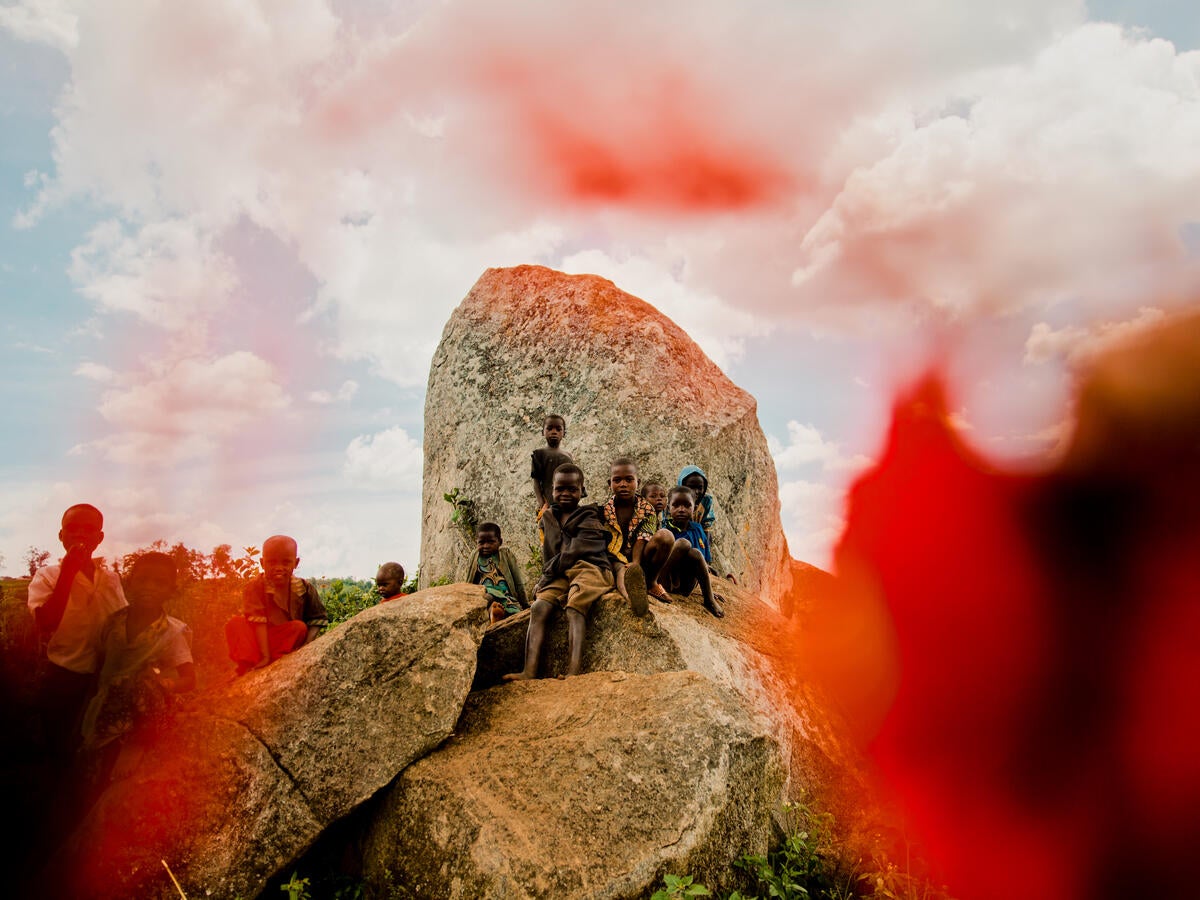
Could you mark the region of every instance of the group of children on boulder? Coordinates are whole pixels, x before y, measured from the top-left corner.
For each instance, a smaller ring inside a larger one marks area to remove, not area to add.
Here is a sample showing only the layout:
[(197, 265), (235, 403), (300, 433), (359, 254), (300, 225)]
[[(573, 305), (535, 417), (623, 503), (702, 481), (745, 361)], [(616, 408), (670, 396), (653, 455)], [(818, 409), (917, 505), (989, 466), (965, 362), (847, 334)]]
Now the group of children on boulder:
[[(500, 525), (486, 521), (476, 528), (476, 545), (460, 580), (482, 586), (492, 624), (531, 608), (524, 668), (506, 680), (535, 678), (549, 620), (560, 610), (566, 610), (570, 650), (567, 674), (580, 673), (587, 612), (597, 599), (615, 588), (638, 616), (647, 614), (649, 598), (671, 603), (671, 594), (687, 597), (698, 585), (704, 607), (717, 618), (725, 615), (711, 585), (711, 528), (716, 516), (703, 470), (688, 465), (670, 490), (655, 482), (639, 485), (637, 461), (627, 457), (614, 458), (609, 469), (609, 496), (602, 505), (586, 503), (585, 474), (561, 446), (567, 423), (555, 414), (543, 422), (544, 445), (533, 452), (531, 469), (544, 565), (539, 582), (528, 592), (517, 558), (504, 546)], [(44, 653), (38, 703), (48, 755), (65, 763), (80, 748), (100, 771), (112, 770), (123, 737), (141, 719), (164, 707), (172, 695), (195, 689), (190, 627), (164, 611), (178, 587), (173, 557), (156, 551), (140, 554), (121, 578), (93, 554), (103, 539), (103, 516), (95, 506), (78, 503), (65, 511), (59, 536), (65, 550), (61, 563), (37, 570), (27, 594)], [(315, 585), (294, 575), (300, 561), (296, 540), (276, 534), (262, 543), (261, 574), (243, 588), (243, 611), (225, 623), (225, 639), (238, 676), (260, 668), (316, 639), (329, 621)], [(404, 596), (405, 569), (397, 562), (380, 565), (375, 581), (383, 603)]]

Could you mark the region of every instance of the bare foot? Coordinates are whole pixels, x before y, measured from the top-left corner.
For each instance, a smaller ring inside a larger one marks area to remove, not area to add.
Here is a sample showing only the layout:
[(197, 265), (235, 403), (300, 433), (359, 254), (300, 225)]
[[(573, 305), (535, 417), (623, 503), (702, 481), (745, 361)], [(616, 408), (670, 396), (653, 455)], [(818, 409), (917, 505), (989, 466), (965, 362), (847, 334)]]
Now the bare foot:
[(527, 674), (523, 672), (512, 673), (502, 676), (502, 681), (507, 682), (512, 682), (524, 680), (532, 680), (534, 676)]
[(724, 599), (718, 595), (714, 597), (713, 601), (704, 601), (703, 605), (715, 618), (722, 618), (725, 614), (718, 603), (716, 601)]
[(662, 586), (656, 582), (648, 587), (648, 595), (663, 603), (672, 603), (672, 599)]

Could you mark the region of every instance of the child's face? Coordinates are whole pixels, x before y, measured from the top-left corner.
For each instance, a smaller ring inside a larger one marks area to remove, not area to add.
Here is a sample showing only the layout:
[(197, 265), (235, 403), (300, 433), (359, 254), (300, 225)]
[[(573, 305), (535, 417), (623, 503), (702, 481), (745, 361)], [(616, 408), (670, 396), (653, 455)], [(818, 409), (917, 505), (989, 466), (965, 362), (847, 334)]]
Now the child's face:
[(582, 476), (575, 472), (562, 473), (557, 471), (554, 476), (552, 490), (553, 502), (565, 512), (573, 512), (578, 506), (582, 496), (583, 484)]
[(635, 466), (629, 465), (619, 465), (611, 467), (609, 486), (613, 495), (619, 499), (624, 500), (632, 499), (636, 495), (638, 487), (637, 471)]
[(705, 479), (698, 474), (694, 473), (683, 479), (683, 486), (690, 488), (698, 499), (704, 496), (706, 489)]
[(664, 487), (660, 485), (652, 485), (646, 490), (645, 499), (652, 505), (656, 512), (662, 512), (666, 505), (666, 491)]
[(101, 542), (103, 535), (100, 521), (95, 514), (85, 509), (79, 509), (68, 512), (65, 516), (58, 536), (64, 547), (68, 551), (74, 546), (81, 546), (86, 553), (90, 556)]
[(557, 448), (565, 435), (565, 425), (562, 420), (555, 419), (551, 419), (544, 422), (543, 433), (544, 438), (549, 448)]
[(382, 566), (378, 569), (375, 579), (376, 586), (382, 597), (391, 597), (402, 592), (404, 581), (404, 571), (393, 566)]
[(477, 549), (480, 556), (488, 556), (495, 555), (502, 544), (501, 538), (494, 532), (489, 530), (485, 531), (481, 531), (477, 533)]
[(175, 573), (165, 566), (155, 565), (146, 565), (135, 569), (126, 578), (123, 583), (124, 594), (131, 607), (148, 609), (161, 608), (175, 591), (176, 583)]
[(670, 497), (668, 515), (676, 525), (684, 525), (692, 519), (695, 507), (690, 493), (680, 491)]
[(283, 542), (266, 545), (261, 560), (261, 564), (267, 580), (275, 584), (281, 584), (289, 582), (300, 561), (294, 546)]

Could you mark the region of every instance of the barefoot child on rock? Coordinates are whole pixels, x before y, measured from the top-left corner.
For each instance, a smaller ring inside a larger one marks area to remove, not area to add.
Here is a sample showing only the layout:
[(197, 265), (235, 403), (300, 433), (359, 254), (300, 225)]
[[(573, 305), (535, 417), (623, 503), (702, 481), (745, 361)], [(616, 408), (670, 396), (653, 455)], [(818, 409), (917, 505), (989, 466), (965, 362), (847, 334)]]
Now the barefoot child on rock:
[(586, 633), (586, 616), (594, 601), (611, 590), (614, 584), (607, 548), (611, 536), (599, 507), (593, 504), (580, 505), (584, 491), (584, 474), (578, 466), (568, 463), (557, 468), (552, 483), (552, 503), (541, 516), (542, 544), (544, 564), (543, 575), (536, 588), (526, 640), (525, 663), (523, 671), (503, 676), (506, 681), (530, 679), (537, 676), (548, 620), (560, 609), (565, 609), (568, 623), (569, 649), (568, 676), (579, 674), (582, 667), (582, 651)]
[(604, 520), (612, 535), (607, 549), (613, 565), (616, 588), (629, 601), (634, 614), (641, 616), (646, 614), (647, 608), (646, 580), (641, 567), (641, 558), (646, 544), (658, 530), (658, 516), (652, 505), (638, 494), (638, 469), (635, 461), (628, 457), (619, 457), (611, 462), (609, 485), (611, 493), (603, 508)]
[(699, 584), (705, 608), (714, 616), (720, 618), (725, 616), (719, 602), (724, 599), (712, 592), (708, 563), (706, 539), (702, 527), (694, 520), (695, 502), (691, 489), (677, 486), (670, 489), (667, 496), (667, 518), (664, 528), (656, 533), (641, 557), (649, 594), (662, 602), (672, 602), (667, 592), (687, 597)]

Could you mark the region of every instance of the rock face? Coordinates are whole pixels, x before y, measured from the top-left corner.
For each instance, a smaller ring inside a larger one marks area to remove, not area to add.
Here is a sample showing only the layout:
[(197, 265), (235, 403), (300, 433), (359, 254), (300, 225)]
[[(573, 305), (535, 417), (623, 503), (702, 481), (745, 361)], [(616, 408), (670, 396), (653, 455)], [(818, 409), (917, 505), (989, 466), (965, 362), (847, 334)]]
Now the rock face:
[(732, 863), (742, 852), (765, 852), (770, 831), (769, 814), (784, 776), (765, 722), (745, 711), (735, 696), (692, 671), (650, 676), (603, 672), (560, 681), (551, 679), (499, 687), (472, 695), (452, 741), (405, 771), (384, 801), (365, 843), (365, 874), (379, 896), (459, 898), (628, 897), (647, 895), (666, 871), (692, 873), (712, 886), (727, 881)]
[(229, 685), (198, 697), (194, 709), (179, 717), (168, 734), (145, 742), (131, 774), (113, 783), (71, 839), (56, 867), (68, 880), (63, 895), (116, 898), (178, 896), (161, 862), (165, 860), (189, 896), (255, 896), (270, 878), (298, 858), (330, 823), (346, 815), (451, 734), (472, 682), (486, 615), (477, 588), (449, 586), (369, 609), (307, 647)]
[[(738, 697), (743, 707), (770, 723), (771, 735), (780, 749), (788, 775), (784, 797), (795, 800), (806, 794), (819, 808), (831, 811), (848, 830), (863, 820), (862, 798), (870, 793), (867, 777), (840, 719), (828, 710), (828, 702), (800, 676), (792, 650), (798, 626), (745, 590), (723, 582), (714, 588), (726, 598), (724, 619), (715, 619), (700, 607), (698, 593), (687, 601), (665, 605), (652, 600), (650, 613), (644, 618), (635, 617), (618, 594), (610, 593), (593, 605), (583, 657), (584, 672), (615, 671), (649, 674), (691, 669)], [(489, 628), (483, 639), (473, 690), (482, 690), (499, 683), (502, 675), (522, 667), (528, 612)], [(564, 673), (567, 657), (567, 638), (564, 617), (555, 618), (548, 633), (542, 674), (551, 678)]]
[(432, 362), (425, 409), (421, 572), (422, 586), (442, 576), (457, 578), (470, 548), (451, 520), (453, 509), (442, 496), (454, 489), (473, 503), (477, 521), (493, 520), (502, 526), (506, 545), (525, 561), (536, 538), (534, 496), (529, 476), (531, 450), (544, 445), (541, 430), (545, 414), (563, 414), (568, 424), (563, 446), (584, 470), (590, 501), (604, 502), (610, 460), (629, 455), (639, 462), (641, 477), (673, 485), (682, 466), (695, 464), (704, 469), (719, 509), (713, 539), (719, 567), (737, 574), (739, 581), (777, 606), (792, 580), (780, 519), (776, 474), (751, 396), (732, 383), (679, 327), (648, 304), (596, 276), (570, 276), (539, 266), (487, 270), (450, 318)]

